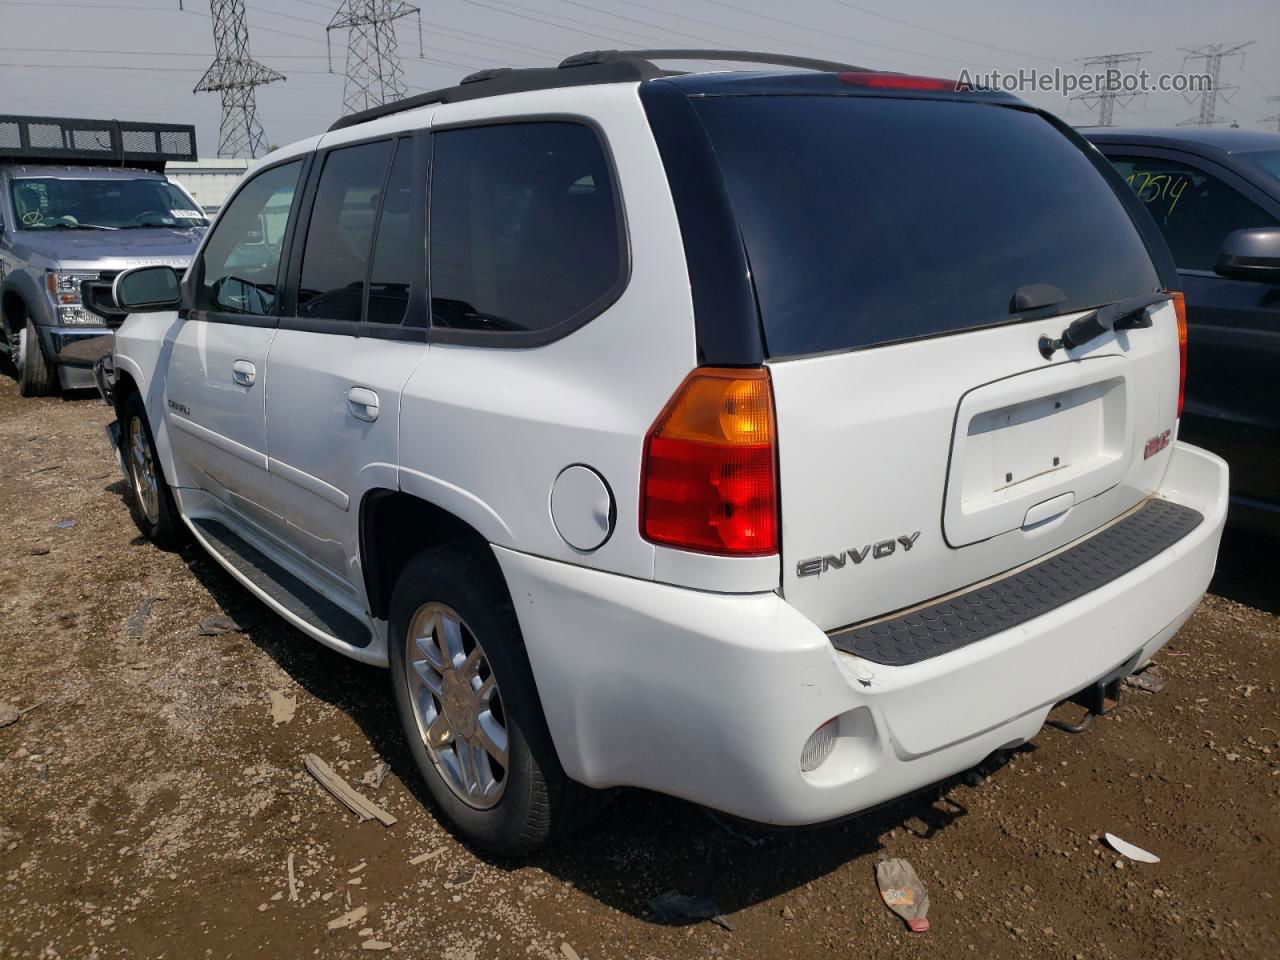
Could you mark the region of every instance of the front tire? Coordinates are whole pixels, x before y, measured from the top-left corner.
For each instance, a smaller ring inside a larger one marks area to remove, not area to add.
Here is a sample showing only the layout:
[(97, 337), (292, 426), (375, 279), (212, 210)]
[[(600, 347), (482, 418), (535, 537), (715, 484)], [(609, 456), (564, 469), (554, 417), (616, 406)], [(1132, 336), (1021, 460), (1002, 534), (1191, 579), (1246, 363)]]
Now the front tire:
[(16, 336), (16, 345), (13, 351), (13, 360), (17, 370), (20, 393), (23, 397), (37, 397), (53, 395), (56, 391), (56, 374), (54, 365), (47, 360), (40, 345), (39, 338), (30, 321), (21, 327)]
[(122, 441), (129, 484), (128, 502), (135, 522), (144, 536), (163, 549), (172, 550), (186, 542), (186, 529), (179, 514), (170, 488), (165, 479), (142, 400), (139, 394), (131, 393), (122, 405), (121, 416)]
[(560, 764), (543, 714), (514, 609), (501, 578), (488, 559), (458, 546), (443, 546), (424, 551), (406, 565), (392, 594), (389, 628), (389, 656), (394, 699), (411, 752), (434, 800), (458, 832), (473, 845), (505, 857), (528, 854), (572, 832), (591, 811), (599, 794), (569, 779)]

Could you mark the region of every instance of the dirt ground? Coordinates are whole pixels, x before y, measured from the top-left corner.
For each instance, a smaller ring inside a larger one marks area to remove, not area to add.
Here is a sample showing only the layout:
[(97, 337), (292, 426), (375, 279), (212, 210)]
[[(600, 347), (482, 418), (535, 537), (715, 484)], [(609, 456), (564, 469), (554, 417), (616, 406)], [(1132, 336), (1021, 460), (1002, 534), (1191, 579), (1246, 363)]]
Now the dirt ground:
[[(1212, 595), (1156, 662), (1163, 693), (1127, 691), (1121, 709), (1080, 737), (1045, 729), (1034, 744), (933, 790), (836, 826), (783, 833), (715, 819), (689, 804), (639, 792), (622, 793), (596, 824), (571, 841), (524, 862), (497, 861), (462, 846), (436, 819), (402, 742), (383, 671), (354, 664), (303, 637), (251, 598), (197, 548), (165, 554), (139, 539), (101, 430), (110, 413), (92, 397), (22, 401), (10, 378), (0, 376), (0, 702), (35, 708), (0, 730), (0, 957), (338, 957), (376, 954), (455, 960), (487, 958), (810, 958), (851, 956), (1167, 958), (1280, 956), (1280, 617), (1274, 550), (1261, 541), (1229, 536)], [(872, 872), (880, 853), (909, 858), (930, 890), (932, 931), (912, 935), (879, 903)], [(400, 820), (390, 828), (356, 820), (302, 771), (306, 752), (322, 756)], [(712, 898), (729, 924), (658, 922), (646, 905), (670, 889)], [(1124, 861), (1099, 841), (1108, 830), (1160, 855), (1157, 866)], [(202, 620), (231, 617), (240, 630), (202, 636)], [(378, 789), (357, 782), (383, 760), (392, 770)], [(328, 922), (360, 906), (368, 913), (351, 926), (329, 931)], [(299, 899), (288, 895), (291, 856)]]

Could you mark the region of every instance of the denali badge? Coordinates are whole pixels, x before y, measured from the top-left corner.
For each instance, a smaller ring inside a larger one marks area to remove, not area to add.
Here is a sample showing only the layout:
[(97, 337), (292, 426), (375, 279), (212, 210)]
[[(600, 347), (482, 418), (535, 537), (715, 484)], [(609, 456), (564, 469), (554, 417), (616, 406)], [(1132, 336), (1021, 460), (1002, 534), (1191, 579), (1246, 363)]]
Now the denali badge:
[(797, 577), (818, 576), (830, 569), (842, 569), (849, 561), (858, 566), (869, 556), (873, 559), (881, 559), (894, 553), (900, 543), (904, 551), (912, 550), (921, 534), (919, 530), (912, 534), (899, 536), (895, 539), (885, 540), (863, 546), (860, 550), (852, 548), (837, 554), (810, 558), (797, 563)]
[(1157, 436), (1150, 439), (1146, 442), (1144, 450), (1144, 459), (1149, 459), (1164, 449), (1168, 446), (1171, 438), (1171, 430), (1167, 429)]

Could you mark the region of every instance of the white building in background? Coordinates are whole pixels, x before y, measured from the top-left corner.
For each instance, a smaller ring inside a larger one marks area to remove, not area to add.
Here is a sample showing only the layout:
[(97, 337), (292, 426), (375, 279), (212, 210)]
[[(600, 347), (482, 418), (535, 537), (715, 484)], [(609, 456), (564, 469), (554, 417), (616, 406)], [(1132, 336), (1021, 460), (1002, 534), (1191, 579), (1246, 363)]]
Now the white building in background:
[(217, 212), (252, 161), (247, 159), (203, 158), (195, 161), (166, 163), (165, 175), (181, 184), (210, 216)]

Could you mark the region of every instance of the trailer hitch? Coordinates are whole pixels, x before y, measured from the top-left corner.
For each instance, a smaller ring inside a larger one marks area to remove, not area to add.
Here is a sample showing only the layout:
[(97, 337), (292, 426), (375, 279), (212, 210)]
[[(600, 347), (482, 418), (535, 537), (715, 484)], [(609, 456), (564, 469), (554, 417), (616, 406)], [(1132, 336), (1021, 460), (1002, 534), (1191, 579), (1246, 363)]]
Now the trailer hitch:
[(1106, 716), (1119, 706), (1123, 679), (1127, 670), (1099, 680), (1061, 703), (1074, 703), (1084, 707), (1086, 711), (1082, 719), (1077, 724), (1051, 718), (1046, 720), (1047, 724), (1066, 733), (1075, 734), (1082, 733), (1090, 727), (1095, 716)]

